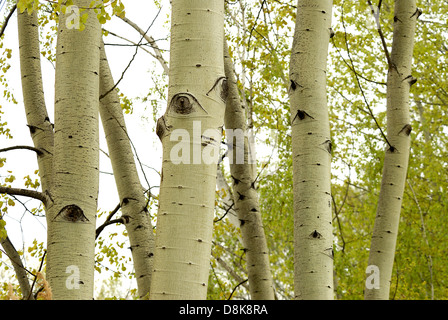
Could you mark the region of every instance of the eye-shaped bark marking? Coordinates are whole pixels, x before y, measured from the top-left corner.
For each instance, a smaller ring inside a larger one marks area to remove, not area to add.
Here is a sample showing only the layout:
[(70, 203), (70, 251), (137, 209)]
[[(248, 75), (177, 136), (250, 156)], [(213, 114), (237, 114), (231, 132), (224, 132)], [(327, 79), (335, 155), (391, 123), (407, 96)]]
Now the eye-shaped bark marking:
[(172, 98), (169, 107), (170, 111), (172, 111), (180, 115), (187, 115), (192, 113), (199, 110), (196, 109), (199, 108), (203, 110), (203, 111), (207, 113), (207, 111), (203, 108), (199, 102), (192, 94), (188, 93), (176, 93)]
[(84, 214), (82, 209), (76, 205), (72, 204), (73, 205), (68, 205), (62, 208), (59, 212), (54, 219), (54, 220), (58, 219), (59, 221), (78, 222), (87, 222), (89, 221), (85, 215)]
[(216, 89), (219, 93), (219, 95), (223, 102), (225, 102), (227, 98), (228, 93), (228, 89), (227, 78), (225, 77), (219, 77), (215, 82), (211, 89), (206, 93), (207, 97), (209, 94), (209, 93)]

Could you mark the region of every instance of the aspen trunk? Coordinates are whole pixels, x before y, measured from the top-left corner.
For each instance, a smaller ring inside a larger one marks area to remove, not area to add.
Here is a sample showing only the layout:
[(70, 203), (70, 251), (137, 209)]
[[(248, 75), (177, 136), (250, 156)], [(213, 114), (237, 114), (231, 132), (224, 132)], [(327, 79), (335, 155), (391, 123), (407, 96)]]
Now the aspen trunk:
[[(26, 11), (22, 13), (17, 9), (18, 33), (21, 77), (23, 101), (27, 120), (27, 123), (34, 146), (40, 151), (37, 155), (37, 160), (42, 191), (48, 193), (52, 186), (52, 177), (53, 145), (54, 135), (53, 128), (47, 113), (43, 88), (41, 66), (39, 36), (37, 13), (36, 11), (29, 15)], [(20, 285), (24, 299), (34, 299), (30, 291), (30, 286), (26, 272), (20, 265), (16, 268), (20, 261), (20, 256), (13, 263)], [(2, 243), (5, 248), (13, 248), (12, 243), (8, 243), (10, 239), (5, 239)]]
[(129, 138), (118, 95), (115, 90), (108, 92), (114, 85), (114, 83), (103, 44), (101, 50), (100, 73), (100, 91), (101, 95), (110, 92), (100, 100), (100, 113), (115, 179), (120, 201), (122, 214), (128, 234), (131, 248), (137, 282), (139, 298), (148, 298), (149, 294), (153, 261), (154, 239), (153, 229), (147, 209), (147, 203), (144, 194), (144, 190), (139, 179)]
[[(54, 183), (51, 193), (53, 201), (47, 212), (48, 235), (47, 278), (52, 289), (54, 300), (70, 299), (92, 299), (94, 286), (94, 260), (95, 236), (99, 174), (98, 108), (99, 100), (99, 72), (101, 29), (96, 15), (90, 12), (84, 31), (68, 27), (66, 21), (73, 18), (74, 11), (59, 16), (59, 22), (56, 59), (55, 92), (55, 125), (53, 171)], [(91, 0), (78, 0), (73, 3), (79, 7), (88, 7)]]
[(295, 299), (333, 299), (333, 244), (331, 198), (331, 144), (326, 92), (326, 64), (330, 32), (332, 9), (332, 0), (299, 0), (290, 66), (290, 95), (292, 138), (294, 208), (294, 275)]
[(382, 180), (370, 250), (365, 291), (365, 299), (372, 300), (388, 299), (395, 252), (401, 207), (405, 184), (408, 165), (411, 127), (410, 122), (409, 97), (410, 87), (416, 81), (411, 75), (412, 61), (416, 21), (420, 13), (417, 9), (415, 0), (395, 0), (395, 12), (391, 58), (391, 64), (388, 71), (387, 86), (387, 137), (389, 144), (385, 154)]
[(255, 188), (255, 175), (254, 164), (250, 162), (248, 139), (246, 133), (246, 116), (239, 95), (232, 62), (228, 52), (226, 43), (224, 49), (224, 61), (228, 93), (226, 105), (225, 121), (225, 125), (229, 150), (230, 170), (233, 181), (233, 189), (235, 208), (238, 217), (240, 230), (242, 235), (242, 241), (246, 254), (246, 267), (248, 272), (250, 293), (252, 299), (257, 300), (274, 300), (274, 295), (273, 284), (269, 261), (269, 255), (260, 210), (258, 198), (258, 194)]
[(156, 243), (150, 299), (206, 299), (210, 260), (215, 198), (217, 163), (224, 119), (225, 103), (223, 56), (223, 20), (224, 0), (173, 0), (172, 5), (172, 16), (168, 106), (164, 115), (158, 120), (157, 133), (163, 145), (163, 160), (156, 233)]
[(45, 102), (42, 79), (39, 40), (39, 34), (37, 16), (37, 12), (33, 12), (30, 16), (26, 10), (22, 13), (18, 10), (17, 15), (20, 58), (21, 76), (23, 98), (27, 122), (34, 147), (41, 151), (37, 157), (42, 190), (44, 192), (50, 190), (52, 183), (52, 164), (53, 142), (54, 137), (53, 128), (48, 116)]

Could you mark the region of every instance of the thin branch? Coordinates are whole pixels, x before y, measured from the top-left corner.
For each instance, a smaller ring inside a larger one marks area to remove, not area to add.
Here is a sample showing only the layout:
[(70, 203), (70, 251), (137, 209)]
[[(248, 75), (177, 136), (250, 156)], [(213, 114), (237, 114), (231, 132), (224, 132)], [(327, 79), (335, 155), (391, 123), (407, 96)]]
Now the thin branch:
[[(369, 103), (368, 102), (363, 89), (360, 82), (357, 72), (354, 72), (355, 77), (362, 96), (367, 107), (370, 115), (373, 119), (374, 121), (385, 141), (391, 150), (395, 149), (394, 148), (390, 143), (387, 138), (387, 137), (378, 122), (375, 116), (374, 115)], [(347, 32), (344, 19), (344, 8), (345, 0), (342, 5), (341, 16), (341, 21), (344, 29), (345, 39), (345, 44), (347, 49), (347, 53), (353, 70), (355, 70), (355, 68), (353, 60), (351, 57), (350, 51), (349, 49), (347, 36)]]
[(215, 220), (214, 219), (214, 223), (221, 221), (230, 211), (233, 207), (235, 203), (233, 201), (232, 203), (227, 209), (223, 216)]
[(104, 229), (106, 227), (113, 224), (120, 223), (124, 224), (128, 221), (127, 220), (125, 217), (121, 217), (121, 218), (111, 220), (104, 222), (101, 226), (96, 229), (96, 235), (95, 239), (97, 239), (100, 234)]
[(120, 18), (132, 27), (144, 37), (148, 42), (151, 46), (155, 53), (155, 57), (161, 64), (164, 70), (165, 74), (167, 74), (168, 76), (169, 70), (168, 64), (166, 61), (163, 57), (160, 49), (156, 43), (156, 42), (151, 36), (147, 35), (147, 32), (144, 32), (139, 26), (129, 19), (125, 17)]
[(0, 186), (0, 194), (4, 194), (20, 196), (24, 196), (32, 198), (39, 200), (46, 206), (49, 202), (50, 198), (44, 193), (38, 191), (32, 190), (27, 189), (15, 188)]
[[(141, 43), (143, 41), (144, 37), (144, 35), (143, 35), (136, 46), (136, 49), (131, 59), (126, 67), (122, 73), (121, 77), (119, 79), (111, 89), (110, 89), (105, 93), (99, 97), (100, 101), (102, 99), (115, 89), (122, 80), (124, 77), (124, 75), (127, 71), (134, 60), (136, 56)], [(145, 33), (146, 34), (152, 26), (155, 21), (157, 18), (161, 10), (160, 8), (156, 16), (148, 28)]]
[(230, 300), (232, 296), (236, 290), (239, 286), (244, 284), (244, 283), (248, 281), (248, 279), (247, 279), (245, 280), (244, 280), (235, 286), (228, 298), (227, 300)]
[(263, 9), (263, 7), (266, 2), (266, 0), (263, 0), (261, 4), (261, 6), (257, 15), (256, 19), (255, 19), (253, 27), (252, 27), (249, 35), (247, 47), (250, 48), (250, 44), (253, 31), (254, 31), (257, 24), (257, 20), (258, 20)]
[[(389, 69), (396, 69), (393, 64), (385, 40), (384, 34), (383, 34), (379, 18), (382, 1), (380, 0), (378, 6), (377, 5), (378, 11), (376, 14), (373, 9), (372, 10), (372, 14), (374, 17), (375, 21), (377, 25), (377, 30), (381, 40), (383, 47), (384, 52), (388, 63)], [(367, 0), (368, 3), (371, 9), (373, 6), (370, 0)]]
[(34, 277), (34, 278), (31, 288), (28, 298), (29, 301), (30, 299), (30, 297), (32, 293), (32, 291), (37, 280), (37, 275), (42, 269), (44, 261), (47, 251), (45, 250), (41, 259), (41, 263), (39, 267), (38, 271)]
[(20, 145), (18, 146), (14, 146), (0, 149), (0, 153), (3, 152), (5, 152), (13, 150), (30, 150), (35, 152), (39, 155), (42, 155), (43, 153), (43, 151), (42, 150), (31, 146)]
[[(96, 229), (96, 235), (95, 239), (98, 238), (99, 235), (105, 227), (109, 225), (114, 223), (118, 223), (122, 222), (122, 219), (118, 219), (112, 220), (112, 217), (118, 212), (121, 207), (121, 206), (120, 202), (109, 214), (106, 219), (104, 223)], [(113, 222), (110, 221), (115, 221)], [(119, 220), (121, 221), (118, 221)]]
[(17, 5), (14, 5), (11, 9), (2, 26), (0, 30), (0, 38), (3, 35), (7, 25), (11, 17), (15, 11), (17, 7)]

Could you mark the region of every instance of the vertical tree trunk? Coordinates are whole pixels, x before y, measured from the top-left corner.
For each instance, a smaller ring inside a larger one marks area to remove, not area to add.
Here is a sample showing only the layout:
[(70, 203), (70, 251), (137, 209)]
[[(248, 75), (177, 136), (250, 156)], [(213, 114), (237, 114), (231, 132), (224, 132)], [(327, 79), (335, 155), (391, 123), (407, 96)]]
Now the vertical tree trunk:
[(409, 99), (410, 86), (416, 81), (411, 75), (412, 61), (416, 21), (419, 15), (415, 0), (396, 0), (391, 58), (391, 64), (388, 71), (387, 88), (387, 138), (390, 144), (387, 149), (385, 155), (381, 187), (370, 250), (368, 274), (366, 281), (365, 300), (388, 299), (398, 230), (401, 207), (408, 165), (411, 127), (410, 122)]
[(223, 20), (224, 0), (173, 0), (172, 5), (172, 16), (168, 106), (165, 114), (158, 120), (157, 133), (163, 144), (163, 160), (156, 233), (156, 245), (150, 299), (206, 299), (210, 259), (215, 197), (217, 163), (225, 110), (223, 85), (224, 81), (223, 54)]
[(144, 190), (139, 179), (129, 138), (118, 95), (115, 90), (108, 92), (114, 85), (114, 83), (105, 52), (103, 44), (101, 50), (100, 73), (100, 91), (101, 95), (110, 92), (100, 100), (100, 113), (115, 179), (120, 200), (122, 214), (128, 234), (131, 248), (137, 282), (139, 298), (149, 298), (149, 295), (153, 262), (154, 238), (153, 229), (147, 209), (147, 203), (144, 194)]
[(22, 13), (18, 10), (17, 16), (18, 20), (18, 29), (22, 90), (25, 111), (28, 125), (34, 146), (41, 151), (37, 158), (42, 190), (44, 192), (50, 189), (52, 184), (52, 171), (53, 135), (53, 128), (48, 116), (45, 101), (43, 88), (40, 58), (39, 37), (37, 14), (35, 11), (30, 15), (26, 10)]
[(233, 181), (233, 189), (235, 208), (240, 224), (243, 245), (246, 252), (247, 263), (246, 263), (249, 280), (249, 285), (251, 298), (255, 300), (274, 300), (274, 293), (272, 277), (270, 269), (268, 249), (261, 216), (257, 192), (255, 188), (255, 181), (256, 177), (253, 168), (254, 164), (250, 162), (248, 139), (246, 133), (246, 116), (239, 95), (232, 62), (228, 52), (226, 43), (224, 49), (224, 58), (225, 72), (227, 79), (227, 87), (228, 93), (226, 105), (225, 124), (229, 150), (230, 170)]
[[(73, 19), (74, 11), (59, 15), (59, 23), (56, 58), (55, 93), (55, 126), (53, 171), (54, 185), (51, 195), (54, 202), (48, 209), (47, 216), (48, 232), (47, 279), (52, 289), (54, 299), (93, 299), (94, 263), (95, 236), (99, 174), (98, 112), (99, 96), (99, 72), (101, 29), (96, 15), (89, 11), (89, 16), (83, 31), (67, 27), (66, 19)], [(78, 0), (73, 3), (79, 7), (89, 7), (91, 0)]]
[(331, 145), (326, 90), (326, 64), (330, 32), (332, 9), (332, 0), (298, 0), (297, 15), (290, 66), (290, 94), (292, 137), (294, 208), (294, 265), (295, 299), (333, 299), (333, 246), (331, 196)]
[[(29, 15), (26, 11), (22, 13), (17, 9), (18, 31), (22, 92), (28, 128), (35, 148), (39, 149), (40, 153), (37, 154), (37, 159), (42, 191), (48, 193), (52, 185), (53, 144), (54, 136), (53, 128), (47, 113), (43, 88), (41, 66), (39, 36), (37, 13), (36, 11)], [(20, 265), (16, 268), (17, 264), (21, 264), (19, 256), (13, 263), (19, 281), (24, 299), (34, 299), (30, 292), (30, 287), (26, 272)], [(2, 243), (5, 249), (14, 247), (6, 238)]]

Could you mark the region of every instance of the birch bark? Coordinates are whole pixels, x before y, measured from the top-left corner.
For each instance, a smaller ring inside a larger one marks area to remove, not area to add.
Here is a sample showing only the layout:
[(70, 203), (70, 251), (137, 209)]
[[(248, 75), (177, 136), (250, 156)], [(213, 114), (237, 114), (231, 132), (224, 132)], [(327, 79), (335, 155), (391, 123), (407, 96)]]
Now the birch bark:
[[(47, 211), (48, 231), (47, 250), (47, 279), (52, 289), (54, 299), (59, 300), (70, 299), (93, 299), (94, 277), (94, 262), (95, 236), (99, 174), (98, 116), (99, 92), (99, 71), (101, 28), (96, 15), (90, 12), (83, 31), (67, 26), (67, 19), (77, 19), (74, 12), (67, 11), (59, 17), (58, 35), (56, 57), (55, 92), (55, 124), (53, 170), (54, 187), (50, 195), (54, 201)], [(91, 0), (78, 0), (73, 3), (79, 8), (88, 8)]]
[(333, 248), (330, 171), (331, 159), (331, 144), (326, 92), (326, 64), (330, 32), (332, 9), (332, 0), (298, 0), (297, 15), (290, 66), (290, 95), (292, 138), (294, 207), (294, 273), (295, 299), (333, 299)]
[(163, 144), (163, 160), (156, 233), (156, 243), (150, 299), (206, 299), (211, 249), (218, 155), (224, 119), (225, 106), (222, 85), (224, 81), (223, 50), (224, 1), (192, 0), (173, 0), (172, 5), (172, 18), (168, 98), (169, 104), (165, 113), (158, 121), (157, 133)]
[(394, 9), (395, 15), (394, 19), (393, 38), (391, 57), (391, 64), (388, 71), (387, 86), (387, 138), (390, 145), (386, 151), (385, 156), (381, 186), (371, 243), (365, 291), (365, 300), (381, 300), (388, 299), (397, 237), (402, 200), (404, 191), (409, 158), (410, 138), (411, 127), (410, 122), (409, 97), (410, 87), (416, 81), (411, 75), (414, 42), (416, 21), (420, 13), (416, 6), (416, 0), (396, 0)]
[(224, 49), (224, 58), (225, 72), (227, 79), (227, 88), (228, 92), (226, 105), (225, 122), (225, 126), (227, 134), (227, 141), (229, 149), (230, 171), (233, 181), (233, 189), (235, 208), (239, 221), (239, 225), (242, 235), (242, 241), (246, 254), (246, 266), (248, 274), (251, 298), (255, 300), (274, 300), (274, 293), (272, 277), (270, 269), (269, 256), (258, 199), (258, 194), (255, 187), (256, 179), (254, 167), (256, 165), (250, 161), (248, 138), (246, 132), (246, 121), (245, 110), (242, 105), (234, 73), (233, 64), (229, 55), (226, 43)]
[(100, 73), (100, 95), (110, 92), (100, 100), (100, 113), (103, 126), (120, 201), (121, 209), (129, 239), (131, 248), (137, 282), (138, 292), (140, 298), (149, 298), (149, 295), (153, 263), (154, 237), (153, 229), (147, 209), (147, 202), (144, 194), (144, 190), (140, 182), (125, 122), (118, 95), (115, 90), (108, 92), (114, 85), (114, 83), (105, 52), (103, 44), (101, 50)]

